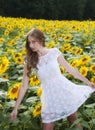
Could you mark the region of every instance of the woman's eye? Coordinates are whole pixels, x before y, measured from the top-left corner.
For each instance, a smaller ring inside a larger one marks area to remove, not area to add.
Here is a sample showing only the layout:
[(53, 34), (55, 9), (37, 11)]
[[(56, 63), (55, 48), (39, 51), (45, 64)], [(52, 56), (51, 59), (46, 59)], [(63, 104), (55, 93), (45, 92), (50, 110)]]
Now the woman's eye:
[(30, 43), (34, 44), (35, 42), (36, 41), (31, 41)]
[(36, 41), (32, 41), (30, 42), (34, 44), (35, 42)]

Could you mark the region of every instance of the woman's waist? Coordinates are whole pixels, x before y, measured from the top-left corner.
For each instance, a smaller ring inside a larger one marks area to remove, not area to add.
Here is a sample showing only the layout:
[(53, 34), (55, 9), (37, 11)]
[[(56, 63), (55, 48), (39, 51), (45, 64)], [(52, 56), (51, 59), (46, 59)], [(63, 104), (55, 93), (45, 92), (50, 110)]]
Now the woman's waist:
[(51, 76), (52, 75), (45, 77), (43, 77), (40, 79), (42, 83), (51, 82), (55, 81), (64, 77), (62, 74), (57, 75)]

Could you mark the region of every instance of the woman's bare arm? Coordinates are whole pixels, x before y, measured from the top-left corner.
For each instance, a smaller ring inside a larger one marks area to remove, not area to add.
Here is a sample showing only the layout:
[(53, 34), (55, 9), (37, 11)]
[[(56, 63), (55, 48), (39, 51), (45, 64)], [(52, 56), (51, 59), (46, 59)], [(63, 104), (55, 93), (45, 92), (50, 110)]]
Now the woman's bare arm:
[(22, 83), (22, 84), (20, 88), (19, 92), (15, 105), (14, 109), (16, 109), (17, 110), (23, 98), (28, 86), (29, 77), (27, 75), (28, 70), (27, 69), (27, 64), (24, 64), (23, 76)]
[(95, 85), (92, 83), (86, 78), (81, 74), (79, 73), (77, 69), (73, 68), (65, 59), (63, 55), (59, 55), (61, 56), (58, 56), (58, 61), (60, 65), (64, 66), (64, 67), (66, 70), (68, 72), (74, 76), (74, 77), (79, 79), (85, 83), (92, 87), (95, 87)]

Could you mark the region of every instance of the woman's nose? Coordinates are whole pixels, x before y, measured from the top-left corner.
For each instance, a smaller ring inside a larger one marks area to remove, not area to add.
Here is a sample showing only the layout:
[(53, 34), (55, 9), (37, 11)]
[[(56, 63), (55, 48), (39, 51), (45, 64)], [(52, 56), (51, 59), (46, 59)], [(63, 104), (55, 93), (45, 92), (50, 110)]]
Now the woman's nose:
[(31, 43), (30, 42), (30, 47), (33, 48), (35, 46)]

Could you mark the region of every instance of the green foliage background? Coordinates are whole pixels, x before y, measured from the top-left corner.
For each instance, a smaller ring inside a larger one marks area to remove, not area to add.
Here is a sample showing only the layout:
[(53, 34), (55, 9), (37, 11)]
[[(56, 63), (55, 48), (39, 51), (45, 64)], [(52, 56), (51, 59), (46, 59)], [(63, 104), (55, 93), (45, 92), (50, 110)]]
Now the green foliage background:
[(50, 19), (57, 19), (61, 20), (63, 19), (72, 20), (72, 19), (76, 20), (91, 19), (95, 19), (95, 0), (6, 0), (0, 0), (0, 15), (5, 16), (20, 17), (33, 18)]

